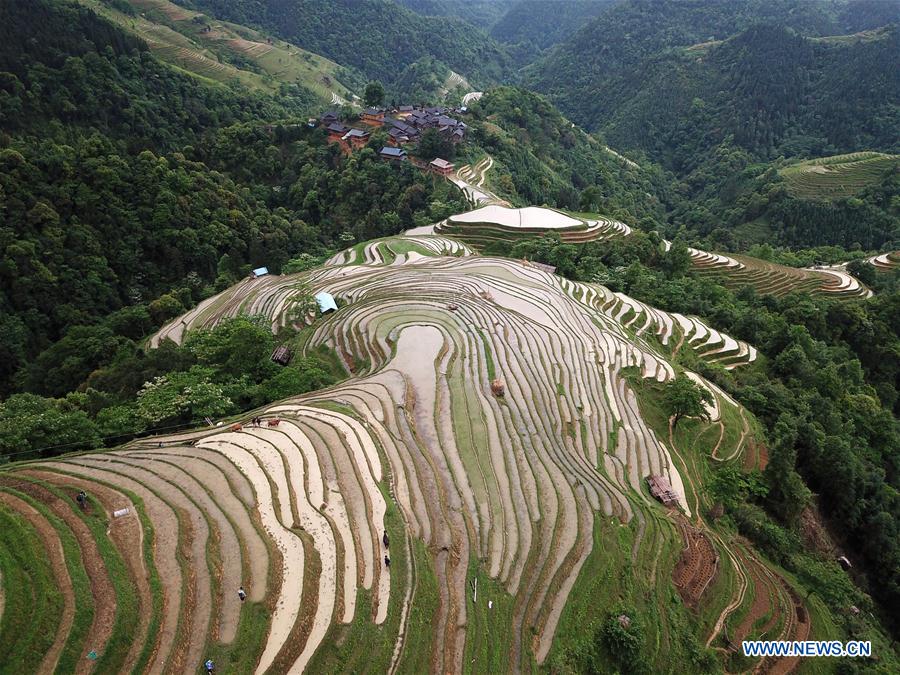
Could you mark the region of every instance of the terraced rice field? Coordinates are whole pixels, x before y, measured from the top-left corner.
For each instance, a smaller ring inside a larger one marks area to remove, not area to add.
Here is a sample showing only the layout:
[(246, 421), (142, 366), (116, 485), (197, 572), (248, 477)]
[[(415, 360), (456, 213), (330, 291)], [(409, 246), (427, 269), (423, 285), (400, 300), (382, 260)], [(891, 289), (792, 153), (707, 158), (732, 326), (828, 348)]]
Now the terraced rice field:
[(890, 170), (900, 162), (900, 156), (874, 152), (858, 152), (850, 154), (821, 158), (793, 164), (783, 168), (779, 172), (784, 179), (790, 192), (796, 196), (807, 199), (833, 199), (852, 196), (868, 186), (877, 182)]
[(462, 101), (463, 106), (467, 106), (479, 100), (483, 96), (483, 92), (469, 92), (463, 96)]
[(485, 186), (487, 172), (493, 167), (493, 158), (488, 155), (474, 165), (465, 165), (459, 168), (454, 175), (448, 176), (449, 180), (462, 190), (471, 206), (476, 207), (491, 204), (509, 205), (492, 193)]
[(628, 226), (618, 221), (599, 217), (595, 220), (577, 218), (552, 209), (540, 207), (512, 208), (498, 204), (489, 204), (473, 211), (450, 217), (433, 228), (436, 233), (450, 235), (480, 247), (496, 241), (507, 241), (542, 236), (549, 232), (556, 232), (564, 242), (579, 243), (616, 236), (627, 236), (631, 231)]
[(729, 256), (709, 253), (695, 249), (690, 249), (694, 272), (715, 277), (725, 285), (734, 288), (750, 285), (760, 293), (779, 296), (794, 292), (804, 292), (825, 297), (850, 299), (871, 297), (872, 291), (845, 270), (843, 266), (811, 268), (793, 268), (747, 256), (733, 254)]
[[(720, 613), (720, 627), (745, 611), (745, 583), (736, 599), (729, 593), (741, 561), (720, 554), (721, 538), (706, 531), (698, 510), (696, 463), (644, 417), (632, 378), (658, 386), (676, 374), (669, 357), (682, 348), (731, 369), (757, 358), (753, 347), (722, 334), (693, 317), (667, 314), (598, 285), (571, 282), (519, 261), (480, 257), (462, 242), (444, 236), (404, 236), (356, 245), (307, 274), (246, 280), (201, 304), (154, 335), (151, 346), (240, 313), (265, 314), (274, 327), (314, 322), (307, 348), (329, 345), (353, 376), (330, 389), (283, 401), (246, 415), (263, 417), (263, 426), (240, 423), (134, 442), (120, 449), (9, 466), (0, 477), (0, 560), (9, 560), (25, 542), (38, 563), (6, 585), (20, 567), (3, 565), (6, 608), (26, 605), (17, 588), (55, 588), (30, 607), (29, 625), (40, 625), (20, 672), (78, 664), (76, 671), (195, 672), (207, 657), (229, 672), (267, 672), (532, 670), (547, 660), (560, 626), (568, 634), (581, 588), (595, 588), (596, 566), (606, 559), (607, 573), (630, 575), (634, 564), (664, 627), (649, 662), (665, 663), (668, 570), (694, 612)], [(291, 310), (301, 284), (342, 300), (340, 310), (318, 319)], [(726, 393), (692, 373), (713, 395), (711, 422), (725, 424), (744, 414)], [(666, 510), (648, 495), (647, 475), (668, 477), (684, 516)], [(609, 526), (629, 532), (625, 548), (596, 539)], [(744, 433), (733, 449), (713, 459), (741, 462)], [(0, 648), (10, 644), (6, 609), (0, 622)], [(84, 510), (73, 499), (80, 489), (89, 495)]]
[[(168, 0), (126, 0), (137, 12), (136, 16), (124, 13), (102, 0), (78, 0), (125, 29), (144, 39), (153, 53), (163, 61), (185, 71), (215, 82), (238, 80), (247, 86), (265, 89), (275, 89), (282, 83), (300, 83), (312, 90), (325, 102), (332, 101), (333, 94), (340, 102), (351, 97), (350, 93), (334, 76), (339, 66), (329, 60), (246, 27), (216, 20), (206, 15), (186, 9)], [(255, 62), (258, 72), (228, 63), (228, 55), (236, 55)]]
[(895, 251), (883, 254), (882, 254), (868, 258), (867, 261), (879, 271), (890, 271), (900, 267), (900, 251)]

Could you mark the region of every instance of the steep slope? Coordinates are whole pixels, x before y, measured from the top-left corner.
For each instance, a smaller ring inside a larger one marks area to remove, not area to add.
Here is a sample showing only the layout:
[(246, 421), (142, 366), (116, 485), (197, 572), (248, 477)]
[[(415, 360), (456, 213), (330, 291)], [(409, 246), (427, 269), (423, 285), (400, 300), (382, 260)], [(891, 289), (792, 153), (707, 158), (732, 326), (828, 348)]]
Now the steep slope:
[[(897, 148), (898, 102), (900, 98), (900, 78), (892, 65), (900, 46), (900, 30), (886, 30), (869, 39), (844, 42), (806, 39), (779, 27), (757, 26), (723, 42), (683, 49), (651, 57), (642, 62), (641, 72), (619, 72), (604, 80), (584, 78), (585, 64), (576, 64), (581, 75), (569, 80), (565, 74), (558, 74), (559, 87), (551, 93), (578, 120), (603, 131), (614, 147), (640, 149), (679, 172), (685, 173), (699, 164), (705, 152), (728, 139), (756, 157), (828, 153), (829, 149), (844, 152), (872, 149), (891, 151)], [(605, 92), (604, 96), (590, 96), (587, 89)]]
[(495, 160), (487, 177), (487, 187), (502, 198), (521, 206), (542, 204), (572, 210), (598, 210), (633, 225), (645, 217), (663, 223), (666, 209), (674, 196), (669, 191), (669, 179), (655, 166), (642, 167), (611, 151), (605, 144), (568, 121), (546, 98), (519, 87), (498, 87), (487, 92), (471, 108), (472, 141)]
[[(710, 422), (687, 423), (673, 436), (648, 409), (650, 392), (677, 372), (668, 359), (681, 348), (711, 360), (727, 359), (739, 345), (697, 321), (653, 310), (596, 286), (568, 282), (520, 262), (471, 256), (450, 239), (409, 237), (375, 242), (358, 256), (347, 254), (308, 274), (244, 281), (172, 325), (192, 328), (241, 312), (263, 313), (277, 326), (305, 319), (290, 312), (300, 284), (335, 294), (345, 307), (317, 323), (307, 348), (330, 344), (353, 374), (347, 382), (320, 393), (266, 407), (261, 428), (248, 423), (141, 441), (114, 452), (86, 454), (16, 467), (0, 476), (0, 491), (29, 495), (40, 489), (67, 500), (63, 510), (77, 509), (69, 497), (81, 488), (90, 495), (86, 510), (96, 521), (109, 517), (112, 536), (141, 520), (154, 529), (144, 560), (161, 580), (140, 606), (151, 614), (153, 631), (137, 639), (152, 667), (194, 669), (207, 654), (216, 654), (218, 666), (251, 672), (367, 667), (460, 672), (465, 664), (477, 669), (530, 668), (554, 655), (558, 663), (573, 657), (570, 600), (593, 586), (597, 564), (613, 577), (641, 569), (621, 591), (646, 632), (644, 663), (687, 663), (708, 633), (696, 634), (667, 581), (682, 548), (681, 537), (707, 545), (698, 558), (741, 575), (742, 555), (720, 556), (721, 535), (707, 530), (700, 515), (707, 501), (700, 488), (707, 440), (684, 445), (690, 434), (723, 428), (723, 439), (711, 450), (720, 462), (740, 464), (748, 447), (740, 409), (723, 391), (694, 376), (711, 394)], [(677, 577), (683, 586), (696, 576), (694, 602), (715, 617), (741, 606), (743, 591), (720, 574), (716, 595), (703, 593), (716, 573), (700, 568)], [(684, 517), (662, 508), (647, 492), (646, 476), (667, 476)], [(254, 622), (256, 641), (235, 643), (235, 626)], [(141, 576), (119, 569), (122, 589), (136, 589)], [(787, 637), (796, 634), (789, 620), (777, 624)], [(244, 605), (234, 595), (242, 584), (250, 597)], [(489, 643), (482, 639), (485, 620), (492, 625)], [(605, 598), (602, 613), (613, 611), (614, 602)], [(11, 503), (10, 518), (26, 512)], [(168, 327), (161, 335), (181, 338)]]
[(397, 0), (398, 3), (420, 14), (427, 16), (442, 16), (455, 17), (466, 21), (478, 27), (487, 32), (516, 2), (516, 0)]
[[(723, 0), (704, 0), (700, 2), (647, 2), (632, 0), (611, 8), (563, 44), (532, 70), (526, 81), (547, 94), (578, 122), (590, 128), (608, 131), (614, 144), (642, 148), (653, 154), (663, 150), (662, 134), (646, 124), (661, 124), (663, 129), (696, 122), (685, 118), (685, 111), (698, 96), (717, 112), (723, 108), (754, 116), (758, 104), (764, 109), (752, 122), (765, 124), (765, 106), (799, 106), (801, 95), (793, 78), (805, 79), (796, 71), (810, 69), (809, 86), (802, 94), (812, 97), (827, 110), (839, 113), (841, 86), (851, 86), (853, 96), (862, 95), (857, 110), (864, 110), (866, 119), (875, 120), (880, 116), (862, 102), (870, 100), (869, 88), (878, 92), (876, 104), (887, 105), (896, 100), (896, 73), (890, 72), (891, 54), (896, 54), (896, 41), (882, 43), (871, 56), (860, 44), (854, 52), (834, 52), (789, 38), (785, 33), (772, 34), (753, 32), (717, 53), (709, 47), (753, 26), (768, 24), (803, 35), (822, 36), (875, 28), (900, 18), (900, 8), (894, 3), (884, 3), (880, 12), (854, 14), (855, 3), (846, 4), (844, 15), (834, 16), (824, 4), (792, 1), (731, 3)], [(821, 115), (827, 124), (836, 117), (856, 130), (861, 122), (841, 115)], [(653, 107), (667, 110), (668, 124), (660, 113), (648, 120)], [(638, 117), (627, 132), (622, 129), (629, 115)], [(825, 60), (813, 67), (804, 59)], [(742, 127), (726, 125), (728, 132)], [(815, 133), (813, 129), (796, 133)]]
[(263, 28), (300, 47), (328, 57), (345, 66), (352, 66), (367, 76), (390, 83), (403, 68), (422, 57), (432, 56), (480, 86), (498, 81), (508, 69), (508, 58), (502, 48), (485, 34), (465, 21), (449, 17), (425, 17), (388, 0), (264, 0), (257, 2), (242, 0), (192, 0), (192, 4), (218, 18)]
[(333, 103), (335, 97), (351, 99), (351, 92), (339, 80), (339, 66), (325, 58), (245, 27), (214, 20), (204, 14), (185, 9), (167, 0), (124, 0), (116, 5), (100, 0), (79, 0), (84, 4), (114, 22), (126, 32), (132, 32), (146, 42), (152, 53), (163, 61), (207, 80), (222, 82), (236, 81), (248, 87), (274, 91), (283, 85), (299, 84), (316, 93), (323, 105)]
[(610, 7), (617, 0), (559, 0), (552, 2), (544, 2), (540, 0), (518, 0), (509, 9), (490, 29), (490, 34), (501, 43), (508, 45), (520, 64), (529, 63), (537, 58), (544, 50), (566, 40), (584, 25)]

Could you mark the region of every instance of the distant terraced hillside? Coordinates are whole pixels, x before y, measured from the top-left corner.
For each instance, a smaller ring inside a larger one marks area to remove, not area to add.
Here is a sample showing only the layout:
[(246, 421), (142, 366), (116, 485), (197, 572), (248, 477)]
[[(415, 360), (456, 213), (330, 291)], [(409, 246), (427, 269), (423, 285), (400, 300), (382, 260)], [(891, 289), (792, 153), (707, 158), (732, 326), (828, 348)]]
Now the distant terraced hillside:
[[(579, 243), (631, 235), (631, 228), (621, 222), (599, 216), (581, 217), (542, 207), (510, 208), (495, 204), (491, 204), (473, 211), (453, 216), (432, 227), (435, 233), (456, 237), (476, 247), (483, 247), (498, 241), (512, 241), (533, 237), (539, 237), (551, 232), (558, 234), (561, 240), (568, 243)], [(871, 297), (872, 291), (847, 272), (843, 266), (808, 269), (792, 268), (748, 256), (718, 254), (690, 248), (691, 264), (697, 273), (712, 276), (735, 289), (748, 284), (763, 294), (782, 295), (793, 292), (807, 292), (814, 295), (848, 299)], [(876, 266), (884, 268), (892, 264), (891, 253), (877, 258)], [(666, 249), (672, 244), (667, 241), (663, 241)]]
[(697, 273), (715, 277), (725, 285), (735, 288), (750, 285), (760, 293), (779, 296), (794, 292), (805, 292), (815, 295), (843, 299), (854, 299), (871, 297), (872, 291), (845, 270), (844, 266), (808, 268), (794, 268), (743, 255), (712, 254), (691, 248), (692, 265)]
[[(6, 655), (17, 640), (40, 641), (40, 652), (25, 652), (19, 673), (95, 660), (97, 671), (194, 672), (207, 657), (225, 672), (493, 672), (567, 663), (588, 622), (603, 621), (624, 601), (633, 607), (647, 637), (642, 659), (654, 671), (688, 663), (703, 645), (721, 645), (721, 634), (796, 639), (828, 635), (818, 623), (819, 600), (801, 600), (778, 570), (703, 521), (710, 500), (701, 486), (712, 462), (754, 467), (759, 461), (752, 420), (726, 393), (697, 375), (689, 376), (712, 393), (709, 421), (684, 420), (674, 432), (657, 406), (662, 383), (676, 375), (672, 354), (690, 349), (703, 359), (733, 368), (754, 360), (756, 351), (691, 317), (661, 312), (597, 285), (573, 283), (521, 262), (478, 256), (446, 236), (395, 237), (357, 246), (309, 273), (245, 280), (163, 329), (159, 337), (181, 340), (185, 330), (245, 312), (267, 315), (275, 327), (314, 319), (294, 309), (305, 289), (333, 293), (341, 308), (315, 321), (306, 348), (329, 344), (343, 360), (352, 377), (330, 389), (273, 404), (237, 424), (138, 441), (118, 450), (12, 465), (0, 474), (0, 561), (32, 555), (33, 565), (4, 567), (5, 606), (0, 623), (0, 645)], [(678, 506), (668, 510), (650, 497), (645, 479), (650, 474), (668, 478)], [(6, 629), (12, 620), (41, 630), (11, 635)], [(47, 589), (29, 604), (23, 589)], [(79, 489), (88, 493), (84, 509), (73, 500)]]
[(867, 261), (880, 271), (889, 271), (900, 267), (900, 250), (878, 255), (867, 259)]
[(784, 178), (790, 192), (797, 197), (816, 200), (825, 200), (853, 196), (868, 186), (878, 183), (888, 171), (900, 165), (900, 156), (874, 152), (859, 152), (810, 160), (790, 165), (779, 170), (779, 174)]
[[(164, 62), (205, 79), (220, 82), (238, 81), (247, 86), (275, 91), (282, 84), (299, 84), (311, 90), (326, 104), (336, 99), (350, 99), (353, 93), (338, 80), (339, 65), (328, 59), (249, 28), (214, 19), (202, 13), (186, 9), (167, 0), (122, 0), (120, 7), (100, 0), (77, 0), (127, 30), (134, 33), (146, 41), (152, 52)], [(131, 8), (133, 13), (126, 12), (124, 8)]]

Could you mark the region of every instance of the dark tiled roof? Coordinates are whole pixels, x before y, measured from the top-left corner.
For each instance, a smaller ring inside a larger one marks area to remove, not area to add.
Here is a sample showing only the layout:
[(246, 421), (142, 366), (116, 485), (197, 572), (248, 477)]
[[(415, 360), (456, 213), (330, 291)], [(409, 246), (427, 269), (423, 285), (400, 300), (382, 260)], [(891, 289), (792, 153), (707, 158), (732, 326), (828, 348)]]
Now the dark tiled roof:
[(380, 151), (380, 155), (389, 157), (396, 158), (404, 157), (407, 153), (402, 149), (385, 146)]
[(338, 133), (342, 133), (342, 134), (347, 132), (349, 128), (339, 123), (331, 123), (327, 128), (328, 132)]
[(369, 136), (369, 132), (364, 130), (354, 128), (349, 130), (346, 136), (353, 137), (358, 137), (360, 138)]
[(366, 108), (363, 112), (364, 115), (369, 115), (374, 116), (383, 115), (384, 113), (383, 111), (373, 108)]

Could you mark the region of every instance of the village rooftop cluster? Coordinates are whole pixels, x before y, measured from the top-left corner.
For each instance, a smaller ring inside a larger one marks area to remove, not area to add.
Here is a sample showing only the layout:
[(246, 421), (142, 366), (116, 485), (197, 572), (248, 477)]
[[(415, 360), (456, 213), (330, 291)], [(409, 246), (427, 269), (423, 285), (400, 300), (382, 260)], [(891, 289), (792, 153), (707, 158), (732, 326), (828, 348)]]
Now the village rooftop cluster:
[[(329, 142), (338, 143), (348, 152), (364, 147), (369, 142), (373, 128), (388, 128), (388, 146), (383, 147), (379, 154), (383, 159), (393, 161), (407, 161), (409, 157), (403, 148), (406, 144), (418, 142), (425, 130), (432, 128), (437, 130), (440, 135), (454, 144), (464, 141), (468, 126), (450, 114), (465, 114), (467, 108), (429, 107), (402, 105), (391, 109), (367, 108), (359, 114), (359, 126), (349, 126), (341, 121), (338, 113), (330, 111), (321, 116), (320, 122), (327, 132)], [(428, 164), (427, 168), (441, 175), (450, 175), (454, 169), (454, 164), (441, 158), (437, 158)]]

